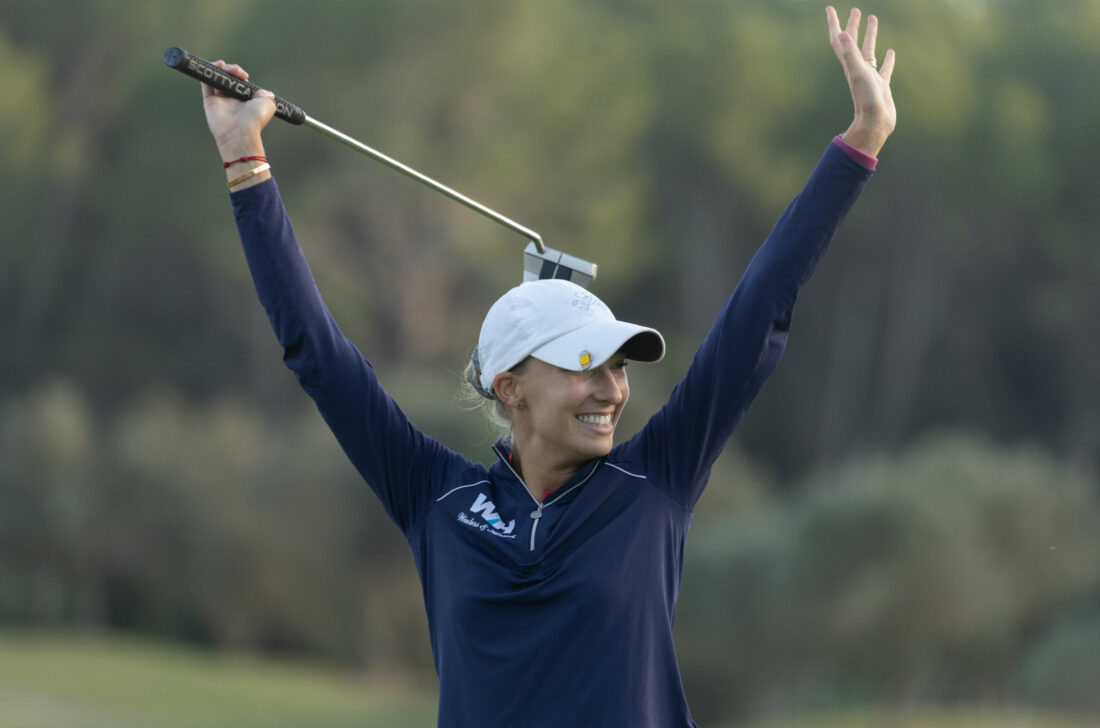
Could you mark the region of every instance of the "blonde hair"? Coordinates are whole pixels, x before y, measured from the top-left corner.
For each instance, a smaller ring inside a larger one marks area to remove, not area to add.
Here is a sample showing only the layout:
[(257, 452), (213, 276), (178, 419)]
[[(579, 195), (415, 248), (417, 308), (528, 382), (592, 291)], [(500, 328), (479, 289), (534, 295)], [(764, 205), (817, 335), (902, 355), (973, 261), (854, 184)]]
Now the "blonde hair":
[[(459, 404), (463, 409), (480, 411), (487, 421), (492, 431), (499, 438), (511, 437), (512, 425), (510, 413), (505, 403), (498, 399), (493, 390), (484, 390), (480, 383), (480, 373), (475, 364), (477, 358), (472, 355), (461, 377), (457, 397)], [(507, 371), (520, 375), (530, 357), (529, 356)]]

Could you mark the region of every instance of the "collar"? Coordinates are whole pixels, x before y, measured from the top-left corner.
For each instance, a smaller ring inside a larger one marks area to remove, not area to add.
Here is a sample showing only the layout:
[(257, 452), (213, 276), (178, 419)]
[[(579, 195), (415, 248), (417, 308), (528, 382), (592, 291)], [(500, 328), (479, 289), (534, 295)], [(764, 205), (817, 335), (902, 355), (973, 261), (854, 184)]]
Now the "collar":
[(532, 493), (523, 479), (512, 465), (512, 457), (511, 440), (508, 436), (499, 440), (492, 448), (498, 459), (498, 463), (494, 465), (494, 469), (513, 478), (524, 490), (536, 504), (548, 505), (573, 492), (590, 479), (605, 458), (601, 457), (595, 458), (584, 465), (566, 481), (551, 491), (540, 501)]

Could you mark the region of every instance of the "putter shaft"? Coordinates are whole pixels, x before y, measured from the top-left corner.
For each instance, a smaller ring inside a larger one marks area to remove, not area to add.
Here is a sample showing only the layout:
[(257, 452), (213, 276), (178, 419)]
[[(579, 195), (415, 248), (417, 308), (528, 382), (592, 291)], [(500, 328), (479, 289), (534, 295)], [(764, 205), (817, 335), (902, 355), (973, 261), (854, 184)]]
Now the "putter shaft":
[(523, 235), (535, 245), (539, 253), (545, 253), (546, 249), (539, 234), (500, 214), (398, 161), (321, 122), (306, 115), (304, 124), (308, 126), (424, 184), (475, 211)]

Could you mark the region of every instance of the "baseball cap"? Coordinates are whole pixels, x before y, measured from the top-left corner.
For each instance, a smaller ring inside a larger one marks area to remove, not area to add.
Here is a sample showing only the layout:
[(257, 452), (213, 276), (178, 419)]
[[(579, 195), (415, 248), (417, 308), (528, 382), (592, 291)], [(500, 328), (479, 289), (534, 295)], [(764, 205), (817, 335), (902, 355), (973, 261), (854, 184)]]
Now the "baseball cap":
[(654, 329), (617, 320), (607, 306), (596, 296), (581, 286), (563, 279), (545, 279), (525, 282), (509, 290), (494, 303), (484, 319), (473, 361), (480, 384), (486, 393), (492, 393), (494, 376), (514, 367), (529, 356), (566, 370), (581, 371), (598, 367), (620, 350), (629, 359), (645, 362), (659, 361), (665, 354), (664, 338)]

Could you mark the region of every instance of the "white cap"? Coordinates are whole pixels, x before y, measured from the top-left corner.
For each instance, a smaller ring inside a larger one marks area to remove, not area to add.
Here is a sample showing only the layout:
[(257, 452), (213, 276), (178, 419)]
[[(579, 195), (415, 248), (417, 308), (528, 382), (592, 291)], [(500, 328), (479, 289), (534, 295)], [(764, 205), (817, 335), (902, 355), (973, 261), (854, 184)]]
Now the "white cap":
[(663, 339), (657, 330), (616, 320), (609, 308), (593, 294), (575, 283), (560, 278), (525, 282), (510, 290), (494, 303), (484, 319), (475, 356), (480, 382), (485, 391), (491, 393), (496, 375), (512, 368), (530, 356), (566, 370), (580, 371), (598, 367), (621, 349), (628, 359), (649, 362), (659, 361), (666, 351)]

